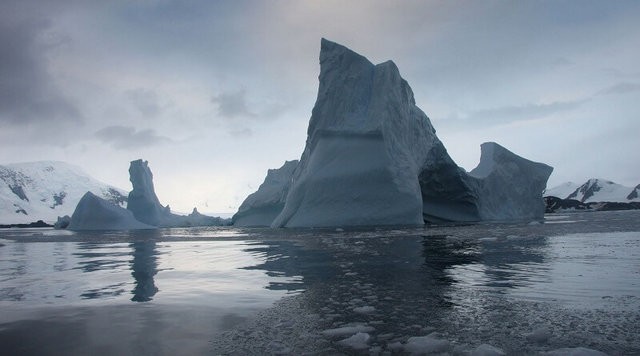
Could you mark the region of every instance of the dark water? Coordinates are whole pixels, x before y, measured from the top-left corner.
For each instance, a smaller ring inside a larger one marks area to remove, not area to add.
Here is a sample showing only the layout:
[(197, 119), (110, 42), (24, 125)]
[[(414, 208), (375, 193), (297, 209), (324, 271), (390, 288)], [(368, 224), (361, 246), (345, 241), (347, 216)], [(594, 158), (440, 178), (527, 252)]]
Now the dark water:
[(76, 233), (43, 229), (0, 230), (0, 346), (3, 354), (117, 354), (121, 355), (230, 354), (403, 354), (412, 351), (467, 355), (482, 350), (477, 347), (485, 343), (511, 354), (541, 354), (558, 349), (583, 347), (611, 354), (640, 354), (640, 211), (549, 215), (545, 224), (443, 226), (407, 229), (347, 230), (288, 230), (216, 228), (169, 229), (135, 232)]

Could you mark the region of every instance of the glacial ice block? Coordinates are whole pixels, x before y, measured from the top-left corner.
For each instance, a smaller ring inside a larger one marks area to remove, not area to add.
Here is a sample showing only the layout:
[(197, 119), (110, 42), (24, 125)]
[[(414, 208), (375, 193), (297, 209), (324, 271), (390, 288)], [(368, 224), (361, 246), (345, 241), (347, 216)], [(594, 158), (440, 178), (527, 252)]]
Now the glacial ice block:
[[(379, 225), (420, 225), (424, 222), (539, 219), (543, 217), (544, 209), (542, 194), (552, 167), (526, 160), (493, 143), (483, 144), (481, 163), (468, 174), (451, 159), (427, 116), (415, 103), (413, 92), (392, 61), (374, 65), (364, 57), (336, 43), (322, 39), (321, 46), (318, 96), (309, 122), (306, 144), (298, 165), (293, 171), (285, 189), (278, 188), (278, 193), (286, 192), (286, 197), (277, 194), (277, 198), (264, 186), (247, 199), (236, 216), (236, 223), (248, 225), (255, 222), (266, 223), (278, 209), (282, 209), (271, 223), (271, 227), (314, 227)], [(269, 215), (259, 216), (257, 207), (269, 207)], [(241, 218), (253, 214), (255, 221)]]
[(103, 199), (88, 191), (78, 203), (67, 228), (70, 230), (122, 230), (145, 229), (152, 229), (156, 227), (138, 222), (130, 211)]
[(545, 211), (545, 206), (542, 194), (546, 187), (547, 180), (554, 169), (546, 164), (531, 161), (523, 158), (513, 153), (496, 143), (489, 142), (481, 144), (481, 156), (479, 165), (469, 173), (469, 176), (478, 180), (478, 203), (480, 214), (480, 220), (492, 220), (496, 221), (515, 220), (529, 220), (542, 219)]
[(422, 191), (423, 203), (423, 215), (426, 222), (440, 222), (444, 221), (459, 222), (527, 220), (542, 219), (545, 207), (542, 195), (548, 178), (553, 170), (551, 166), (526, 160), (494, 142), (481, 144), (481, 158), (477, 167), (468, 173), (455, 165), (448, 156), (439, 155), (440, 159), (429, 165), (422, 171), (419, 177)]
[(439, 142), (427, 117), (415, 104), (412, 91), (391, 60), (376, 66), (362, 56), (340, 45), (323, 39), (321, 43), (319, 88), (318, 95), (309, 124), (307, 142), (282, 212), (271, 225), (275, 227), (350, 226), (359, 225), (422, 225), (422, 204), (417, 176), (422, 162), (426, 157), (430, 145)]
[(270, 226), (275, 217), (282, 211), (291, 183), (292, 176), (298, 164), (297, 160), (287, 161), (279, 169), (269, 169), (266, 178), (257, 191), (249, 195), (240, 206), (238, 212), (233, 216), (232, 221), (234, 226), (249, 226), (253, 227), (264, 226)]

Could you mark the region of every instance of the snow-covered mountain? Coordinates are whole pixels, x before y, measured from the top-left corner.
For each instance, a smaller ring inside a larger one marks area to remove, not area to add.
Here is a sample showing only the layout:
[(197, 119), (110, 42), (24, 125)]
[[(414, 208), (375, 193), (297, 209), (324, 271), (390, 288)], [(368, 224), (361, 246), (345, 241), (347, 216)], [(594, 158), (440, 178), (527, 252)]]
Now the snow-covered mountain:
[(570, 182), (565, 183), (550, 189), (546, 190), (544, 196), (553, 196), (565, 199), (570, 199), (577, 200), (584, 203), (595, 202), (625, 202), (640, 201), (640, 184), (634, 188), (621, 185), (605, 179), (593, 178), (581, 185)]
[(552, 196), (564, 199), (576, 190), (580, 185), (573, 182), (566, 182), (559, 185), (549, 189), (546, 189), (543, 195), (546, 196)]
[(42, 220), (46, 222), (55, 222), (58, 216), (71, 215), (77, 204), (85, 193), (89, 191), (98, 196), (122, 206), (126, 205), (127, 192), (123, 190), (101, 182), (91, 177), (80, 168), (63, 162), (51, 161), (32, 162), (0, 165), (0, 224), (6, 224), (27, 223)]

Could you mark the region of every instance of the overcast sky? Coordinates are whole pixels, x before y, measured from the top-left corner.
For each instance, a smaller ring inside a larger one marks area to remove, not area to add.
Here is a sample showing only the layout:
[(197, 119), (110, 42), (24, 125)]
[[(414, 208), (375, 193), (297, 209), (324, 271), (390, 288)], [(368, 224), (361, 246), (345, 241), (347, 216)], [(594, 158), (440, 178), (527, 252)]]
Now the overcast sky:
[(149, 161), (159, 199), (176, 211), (234, 212), (247, 194), (257, 189), (268, 169), (280, 167), (284, 161), (300, 158), (318, 84), (320, 39), (324, 37), (351, 48), (376, 63), (392, 59), (414, 91), (417, 105), (427, 113), (453, 159), (468, 171), (478, 163), (480, 143), (492, 140), (527, 158), (554, 166), (549, 187), (567, 181), (581, 183), (591, 177), (603, 177), (631, 187), (640, 183), (640, 1), (264, 1), (79, 1), (46, 1), (4, 0), (0, 5), (0, 164), (39, 160), (62, 160), (79, 166), (97, 179), (129, 190), (128, 161), (141, 158)]

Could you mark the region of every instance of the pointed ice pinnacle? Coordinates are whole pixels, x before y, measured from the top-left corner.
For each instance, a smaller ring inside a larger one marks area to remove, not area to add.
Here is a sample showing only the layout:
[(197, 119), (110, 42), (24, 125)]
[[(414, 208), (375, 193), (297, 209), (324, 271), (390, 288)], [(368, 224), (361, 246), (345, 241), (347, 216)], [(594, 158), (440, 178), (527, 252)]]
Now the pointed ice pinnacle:
[(201, 214), (195, 209), (189, 216), (184, 216), (171, 213), (169, 205), (163, 206), (156, 195), (153, 183), (153, 174), (148, 166), (148, 162), (140, 159), (131, 162), (129, 170), (133, 190), (129, 193), (127, 209), (131, 211), (137, 220), (150, 225), (161, 227), (211, 226), (228, 224), (228, 222), (218, 217), (212, 217)]
[(130, 178), (133, 188), (133, 190), (129, 193), (127, 209), (131, 211), (137, 220), (149, 225), (160, 226), (165, 224), (168, 214), (166, 210), (159, 201), (154, 190), (153, 179), (153, 175), (148, 166), (148, 162), (141, 159), (133, 161), (131, 161), (129, 170)]
[[(306, 145), (299, 163), (292, 173), (284, 206), (270, 226), (277, 227), (300, 227), (386, 225), (420, 225), (427, 221), (459, 221), (541, 219), (544, 212), (542, 193), (552, 169), (546, 165), (525, 160), (494, 143), (483, 144), (481, 164), (469, 174), (455, 164), (438, 138), (428, 117), (415, 104), (413, 92), (392, 61), (374, 65), (364, 57), (336, 43), (322, 39), (318, 96), (309, 124)], [(251, 206), (267, 205), (264, 184), (252, 196)]]

